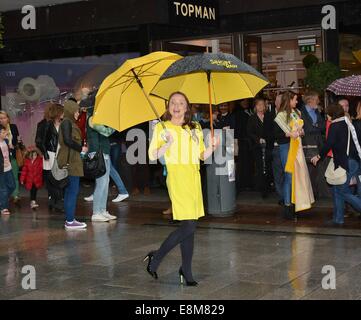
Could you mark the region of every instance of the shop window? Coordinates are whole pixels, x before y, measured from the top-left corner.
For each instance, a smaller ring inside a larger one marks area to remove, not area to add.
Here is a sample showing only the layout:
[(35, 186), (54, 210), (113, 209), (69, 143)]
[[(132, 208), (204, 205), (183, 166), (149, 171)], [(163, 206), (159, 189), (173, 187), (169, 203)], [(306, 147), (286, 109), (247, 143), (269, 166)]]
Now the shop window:
[(361, 35), (352, 34), (348, 34), (342, 33), (340, 36), (340, 66), (344, 76), (349, 76), (355, 74), (361, 74)]
[(34, 144), (37, 123), (43, 118), (43, 110), (46, 103), (50, 101), (59, 102), (63, 102), (65, 98), (71, 94), (79, 100), (84, 93), (100, 85), (104, 78), (115, 70), (127, 59), (139, 56), (139, 53), (128, 53), (124, 54), (81, 57), (28, 62), (0, 65), (0, 77), (1, 109), (6, 111), (9, 115), (12, 123), (16, 124), (25, 144), (30, 145)]
[[(271, 94), (280, 90), (290, 89), (302, 93), (304, 90), (304, 81), (306, 73), (302, 60), (308, 54), (314, 54), (322, 62), (322, 39), (320, 30), (302, 30), (291, 32), (278, 32), (252, 35), (245, 37), (245, 53), (250, 56), (249, 62), (246, 55), (245, 60), (255, 67), (260, 64), (262, 69), (262, 73), (269, 79), (270, 84), (265, 90)], [(257, 46), (257, 41), (254, 39), (259, 39), (260, 45)], [(253, 48), (253, 50), (248, 49), (246, 47)], [(261, 61), (258, 57), (262, 57)]]

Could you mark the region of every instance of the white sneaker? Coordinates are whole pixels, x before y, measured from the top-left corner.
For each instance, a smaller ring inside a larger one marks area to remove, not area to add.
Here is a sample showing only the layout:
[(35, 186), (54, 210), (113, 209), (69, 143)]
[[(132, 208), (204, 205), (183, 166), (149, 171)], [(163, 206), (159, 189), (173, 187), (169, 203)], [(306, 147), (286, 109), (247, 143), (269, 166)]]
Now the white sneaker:
[(92, 202), (93, 200), (93, 194), (89, 196), (84, 198), (84, 200), (88, 202)]
[(39, 205), (35, 202), (37, 201), (31, 201), (30, 205), (31, 209), (34, 209), (39, 207)]
[(107, 211), (103, 211), (105, 212), (102, 212), (102, 215), (110, 220), (116, 220), (117, 218), (116, 216), (112, 215)]
[(114, 199), (111, 201), (115, 203), (116, 202), (120, 202), (124, 200), (129, 197), (129, 194), (118, 194), (118, 196)]
[(91, 220), (94, 222), (109, 222), (107, 221), (111, 220), (102, 214), (93, 214)]

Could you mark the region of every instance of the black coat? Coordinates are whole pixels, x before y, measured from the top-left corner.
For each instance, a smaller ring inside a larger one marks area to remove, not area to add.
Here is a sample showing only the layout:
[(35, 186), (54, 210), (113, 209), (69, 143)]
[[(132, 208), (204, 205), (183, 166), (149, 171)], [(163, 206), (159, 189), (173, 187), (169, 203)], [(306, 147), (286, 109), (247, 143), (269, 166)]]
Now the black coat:
[(15, 149), (9, 149), (10, 151), (10, 157), (14, 158), (15, 160), (16, 156), (16, 148), (18, 144), (19, 131), (18, 130), (17, 126), (14, 124), (10, 124), (10, 128), (12, 136), (12, 144), (14, 148)]
[(49, 159), (48, 151), (52, 152), (56, 152), (57, 151), (58, 143), (58, 133), (54, 125), (53, 121), (48, 121), (44, 119), (38, 123), (35, 141), (37, 148), (41, 151), (43, 155), (45, 160)]
[(222, 129), (225, 127), (230, 127), (230, 129), (234, 129), (235, 127), (235, 118), (234, 114), (230, 113), (226, 113), (228, 114), (224, 116), (223, 115), (219, 115), (216, 120), (214, 126), (215, 129)]
[(303, 106), (300, 111), (301, 111), (301, 117), (304, 121), (304, 125), (303, 130), (304, 128), (305, 135), (302, 139), (303, 146), (317, 146), (319, 151), (322, 148), (325, 140), (324, 138), (326, 129), (326, 122), (317, 109), (316, 111), (317, 119), (317, 123), (314, 123), (305, 106)]
[[(328, 136), (324, 145), (320, 153), (321, 159), (325, 157), (330, 150), (332, 150), (335, 167), (336, 170), (340, 166), (348, 171), (348, 158), (347, 154), (348, 134), (348, 127), (345, 121), (339, 121), (331, 124), (328, 132)], [(350, 134), (350, 144), (349, 157), (354, 159), (358, 161), (360, 160), (358, 156), (356, 148), (353, 141), (351, 133)], [(358, 131), (357, 133), (358, 137), (360, 134)]]
[(242, 109), (236, 109), (238, 110), (234, 113), (235, 121), (235, 138), (239, 140), (248, 140), (247, 137), (247, 124), (251, 115), (252, 115), (251, 111), (247, 109), (248, 110)]
[(275, 108), (270, 109), (272, 110), (266, 112), (264, 118), (263, 128), (264, 130), (264, 137), (266, 141), (266, 145), (267, 149), (272, 150), (274, 147), (275, 137), (274, 128), (276, 124), (274, 121), (276, 114)]
[(253, 114), (249, 119), (247, 125), (247, 133), (248, 137), (250, 140), (251, 144), (251, 148), (255, 148), (260, 147), (260, 138), (265, 139), (264, 130), (264, 123), (258, 118), (257, 114)]

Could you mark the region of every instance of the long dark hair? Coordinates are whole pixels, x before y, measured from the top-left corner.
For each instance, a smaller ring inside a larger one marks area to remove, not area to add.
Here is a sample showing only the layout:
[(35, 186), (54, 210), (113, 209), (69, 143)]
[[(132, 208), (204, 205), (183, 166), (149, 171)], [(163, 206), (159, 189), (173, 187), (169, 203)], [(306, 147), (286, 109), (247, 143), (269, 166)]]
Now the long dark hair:
[[(280, 107), (279, 112), (286, 111), (287, 115), (287, 121), (289, 124), (290, 120), (290, 116), (293, 110), (291, 107), (291, 101), (297, 95), (295, 92), (291, 91), (287, 91), (282, 94), (281, 103)], [(295, 111), (298, 113), (296, 110)]]
[(169, 104), (172, 97), (177, 94), (180, 95), (181, 95), (185, 98), (187, 105), (187, 109), (184, 116), (184, 123), (182, 124), (182, 128), (185, 129), (188, 127), (191, 131), (197, 127), (195, 122), (193, 121), (192, 120), (192, 115), (191, 106), (187, 97), (184, 93), (177, 91), (178, 92), (174, 92), (169, 96), (168, 101), (166, 107), (166, 111), (163, 117), (164, 121), (171, 120), (172, 117), (169, 111)]

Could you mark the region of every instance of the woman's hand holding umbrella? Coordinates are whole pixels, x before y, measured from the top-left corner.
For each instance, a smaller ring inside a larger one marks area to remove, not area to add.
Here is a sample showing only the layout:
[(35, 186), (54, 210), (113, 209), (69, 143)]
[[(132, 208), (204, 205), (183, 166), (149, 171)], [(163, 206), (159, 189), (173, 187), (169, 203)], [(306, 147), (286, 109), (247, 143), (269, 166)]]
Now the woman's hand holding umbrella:
[(209, 145), (212, 149), (212, 151), (215, 151), (218, 147), (220, 144), (220, 138), (219, 136), (215, 136), (209, 135), (208, 139), (208, 143)]
[(211, 134), (208, 137), (208, 148), (202, 153), (200, 158), (204, 161), (211, 156), (213, 152), (217, 149), (220, 144), (220, 137), (218, 136), (213, 136), (213, 138)]

